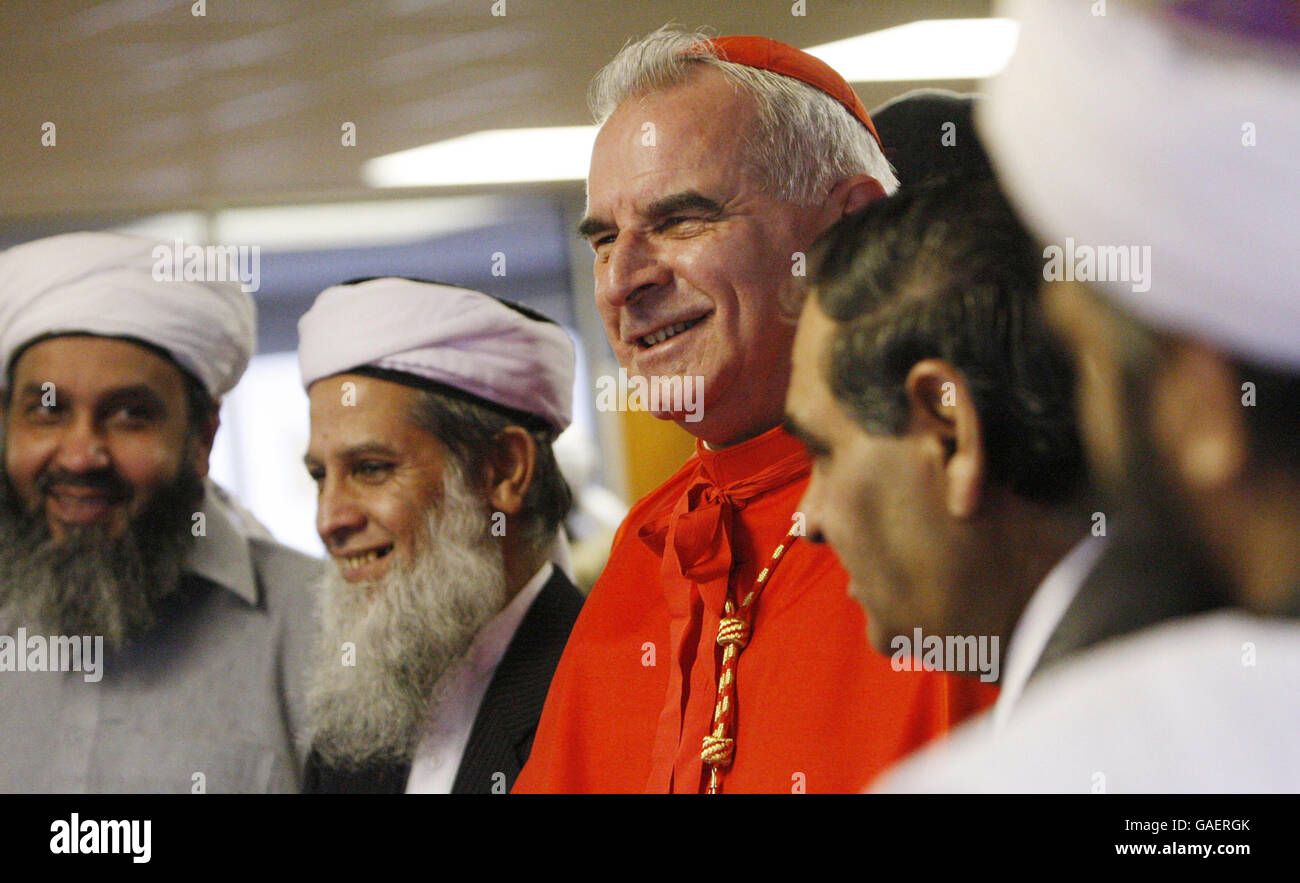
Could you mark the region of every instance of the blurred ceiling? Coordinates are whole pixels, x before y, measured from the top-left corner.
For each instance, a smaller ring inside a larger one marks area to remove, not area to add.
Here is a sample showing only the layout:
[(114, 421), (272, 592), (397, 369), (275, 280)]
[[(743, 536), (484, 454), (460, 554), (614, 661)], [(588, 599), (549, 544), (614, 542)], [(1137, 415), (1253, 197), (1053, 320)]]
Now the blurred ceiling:
[[(205, 16), (193, 15), (194, 0), (5, 0), (0, 5), (0, 112), (0, 224), (39, 223), (56, 215), (112, 215), (180, 209), (346, 199), (379, 195), (361, 184), (360, 167), (371, 157), (488, 128), (587, 124), (585, 94), (589, 78), (628, 40), (669, 21), (714, 28), (720, 33), (759, 33), (805, 47), (921, 19), (988, 16), (992, 0), (807, 0), (801, 17), (791, 0), (351, 0), (205, 0)], [(856, 84), (868, 108), (921, 83)], [(356, 147), (342, 147), (342, 125), (356, 123)], [(55, 147), (42, 146), (43, 123), (54, 123)], [(969, 80), (924, 83), (970, 91)]]

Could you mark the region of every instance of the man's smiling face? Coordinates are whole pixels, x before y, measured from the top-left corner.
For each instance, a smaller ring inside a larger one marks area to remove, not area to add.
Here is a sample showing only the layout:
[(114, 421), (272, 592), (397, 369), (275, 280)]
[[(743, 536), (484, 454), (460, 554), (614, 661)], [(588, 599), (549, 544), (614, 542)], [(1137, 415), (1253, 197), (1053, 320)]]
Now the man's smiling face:
[(161, 355), (126, 340), (71, 334), (37, 342), (22, 353), (13, 366), (11, 397), (5, 423), (5, 469), (19, 501), (30, 512), (43, 511), (56, 541), (70, 528), (98, 527), (109, 540), (121, 535), (130, 521), (149, 507), (159, 489), (176, 480), (187, 460), (200, 476), (207, 473), (209, 445), (191, 432), (181, 370)]
[[(394, 382), (361, 375), (343, 374), (318, 380), (310, 387), (311, 435), (305, 463), (318, 488), (317, 529), (323, 544), (348, 582), (377, 581), (391, 568), (395, 557), (410, 562), (416, 558), (419, 530), (440, 501), (446, 449), (436, 436), (415, 424), (412, 413), (416, 390)], [(343, 395), (346, 383), (354, 396)]]
[(820, 207), (799, 207), (772, 196), (745, 157), (743, 147), (756, 115), (754, 104), (714, 69), (704, 69), (682, 85), (624, 102), (603, 126), (594, 147), (588, 186), (588, 212), (579, 230), (594, 248), (596, 301), (616, 357), (631, 376), (703, 376), (703, 420), (682, 425), (704, 440), (724, 445), (751, 437), (780, 423), (794, 329), (793, 318), (783, 310), (784, 295), (795, 290), (795, 253), (806, 249), (818, 232)]

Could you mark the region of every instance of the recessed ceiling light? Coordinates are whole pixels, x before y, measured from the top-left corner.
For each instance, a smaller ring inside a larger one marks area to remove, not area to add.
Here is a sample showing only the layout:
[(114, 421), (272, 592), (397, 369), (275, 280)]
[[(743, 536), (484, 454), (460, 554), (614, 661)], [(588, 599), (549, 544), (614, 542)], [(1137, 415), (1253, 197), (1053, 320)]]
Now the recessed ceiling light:
[(851, 82), (950, 79), (980, 79), (995, 75), (1006, 65), (1014, 51), (1019, 30), (1019, 23), (1008, 18), (923, 20), (808, 48), (807, 52), (823, 60)]
[(572, 126), (565, 127), (502, 129), (487, 130), (374, 158), (364, 164), (362, 174), (366, 183), (373, 187), (451, 186), (521, 182), (585, 180), (597, 126)]

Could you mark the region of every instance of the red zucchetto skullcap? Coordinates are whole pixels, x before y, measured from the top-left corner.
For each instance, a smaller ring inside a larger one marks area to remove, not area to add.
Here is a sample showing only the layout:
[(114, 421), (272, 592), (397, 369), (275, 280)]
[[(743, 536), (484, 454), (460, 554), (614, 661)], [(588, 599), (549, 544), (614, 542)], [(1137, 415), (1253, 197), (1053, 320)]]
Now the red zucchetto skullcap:
[(830, 96), (840, 103), (865, 126), (879, 145), (880, 139), (866, 108), (849, 84), (836, 71), (823, 61), (790, 45), (761, 36), (746, 35), (717, 37), (707, 42), (721, 59), (746, 66), (771, 71), (797, 79), (814, 87)]

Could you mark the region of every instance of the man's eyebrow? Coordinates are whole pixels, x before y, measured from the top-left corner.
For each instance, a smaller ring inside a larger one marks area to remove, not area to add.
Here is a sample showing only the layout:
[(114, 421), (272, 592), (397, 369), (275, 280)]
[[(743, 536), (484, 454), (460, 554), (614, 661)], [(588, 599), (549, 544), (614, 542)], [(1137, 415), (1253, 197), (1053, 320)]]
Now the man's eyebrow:
[[(371, 456), (377, 456), (391, 458), (399, 458), (399, 453), (389, 446), (381, 442), (363, 442), (345, 448), (337, 452), (336, 456), (341, 459), (348, 460), (353, 460)], [(304, 464), (309, 468), (313, 465), (319, 465), (319, 460), (309, 452), (303, 456)]]
[(395, 457), (399, 455), (395, 449), (384, 443), (375, 441), (362, 443), (346, 448), (341, 452), (344, 457), (354, 458), (377, 455), (382, 456)]
[[(694, 212), (713, 217), (723, 214), (724, 210), (722, 204), (693, 190), (687, 190), (652, 201), (639, 211), (641, 215), (651, 220), (657, 220), (684, 212)], [(614, 230), (616, 225), (605, 219), (589, 215), (580, 222), (577, 228), (577, 234), (580, 238), (588, 239), (598, 234)]]
[(723, 206), (715, 200), (692, 190), (688, 190), (653, 201), (645, 207), (643, 214), (650, 218), (661, 218), (687, 211), (694, 211), (713, 216), (722, 214)]
[(106, 409), (126, 403), (145, 401), (151, 404), (166, 405), (163, 397), (152, 387), (146, 384), (133, 384), (112, 389), (99, 397), (99, 405)]
[(588, 239), (597, 234), (603, 232), (613, 229), (613, 225), (608, 221), (603, 219), (588, 215), (579, 223), (576, 229), (576, 233), (579, 238)]
[[(115, 387), (100, 394), (95, 398), (94, 406), (97, 412), (104, 413), (128, 405), (146, 404), (166, 411), (166, 401), (155, 388), (147, 384), (141, 383)], [(44, 385), (33, 382), (26, 383), (17, 393), (19, 398), (26, 401), (44, 397)], [(58, 398), (65, 403), (69, 400), (65, 393), (59, 391)]]

